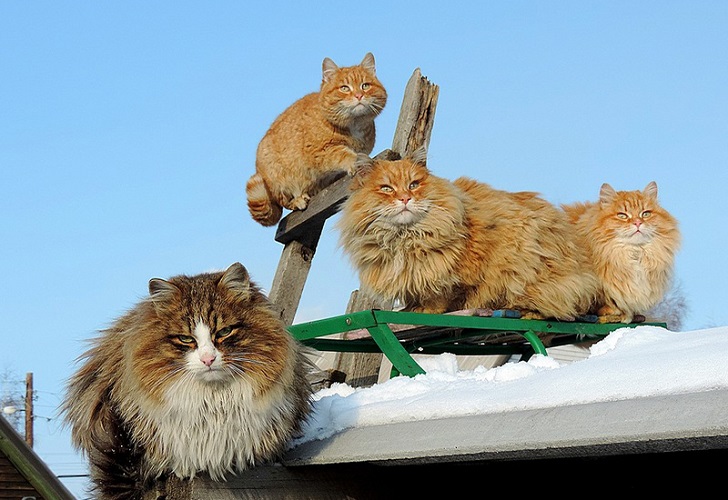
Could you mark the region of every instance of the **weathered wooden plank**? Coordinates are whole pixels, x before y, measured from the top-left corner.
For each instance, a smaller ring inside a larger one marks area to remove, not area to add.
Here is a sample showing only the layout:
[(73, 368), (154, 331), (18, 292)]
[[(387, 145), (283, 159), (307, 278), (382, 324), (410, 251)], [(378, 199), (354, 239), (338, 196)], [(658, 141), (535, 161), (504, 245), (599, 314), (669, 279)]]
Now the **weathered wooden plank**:
[[(282, 219), (278, 226), (275, 239), (285, 245), (271, 288), (269, 298), (279, 310), (285, 323), (289, 325), (293, 322), (321, 233), (326, 220), (338, 211), (342, 202), (348, 197), (351, 177), (344, 175), (312, 198), (306, 210), (291, 212)], [(413, 73), (406, 87), (400, 114), (393, 141), (393, 149), (380, 152), (375, 158), (380, 159), (395, 159), (420, 146), (428, 144), (433, 125), (439, 87), (427, 81), (418, 68)]]
[(433, 127), (435, 113), (440, 87), (428, 81), (426, 77), (422, 76), (419, 68), (416, 68), (406, 86), (397, 125), (392, 144), (392, 150), (403, 156), (423, 145), (428, 147)]
[(315, 252), (316, 246), (322, 232), (324, 221), (309, 226), (309, 232), (306, 237), (307, 245), (295, 239), (285, 245), (273, 280), (268, 298), (278, 310), (281, 318), (287, 326), (292, 324), (299, 304)]
[(345, 174), (311, 198), (308, 207), (302, 211), (292, 211), (280, 221), (276, 231), (275, 240), (284, 244), (297, 239), (304, 242), (310, 233), (310, 227), (322, 224), (339, 210), (339, 206), (348, 196), (351, 177)]

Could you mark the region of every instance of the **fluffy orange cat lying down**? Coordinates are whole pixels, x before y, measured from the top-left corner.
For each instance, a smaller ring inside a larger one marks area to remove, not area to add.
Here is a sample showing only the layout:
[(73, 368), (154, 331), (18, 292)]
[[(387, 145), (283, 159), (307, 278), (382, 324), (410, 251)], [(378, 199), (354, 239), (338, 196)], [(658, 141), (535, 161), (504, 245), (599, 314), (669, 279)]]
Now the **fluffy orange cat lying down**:
[(585, 252), (577, 244), (574, 232), (563, 211), (531, 192), (508, 193), (468, 178), (460, 178), (453, 182), (433, 175), (426, 166), (426, 151), (422, 147), (411, 156), (397, 161), (377, 161), (361, 158), (360, 169), (352, 184), (353, 191), (343, 206), (337, 227), (340, 231), (340, 244), (360, 276), (361, 290), (382, 301), (397, 301), (409, 310), (434, 313), (477, 307), (518, 309), (526, 312), (525, 317), (543, 317), (570, 320), (588, 311), (597, 290), (597, 282), (587, 263)]

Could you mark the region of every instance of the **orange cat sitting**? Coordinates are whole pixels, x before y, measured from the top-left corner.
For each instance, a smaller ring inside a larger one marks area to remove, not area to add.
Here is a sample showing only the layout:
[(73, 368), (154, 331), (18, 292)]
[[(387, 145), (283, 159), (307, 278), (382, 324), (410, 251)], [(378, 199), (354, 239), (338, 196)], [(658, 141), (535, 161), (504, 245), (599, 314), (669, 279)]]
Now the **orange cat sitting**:
[(425, 151), (422, 147), (410, 157), (395, 161), (374, 161), (365, 159), (352, 184), (354, 190), (343, 206), (337, 226), (340, 231), (340, 242), (359, 274), (362, 291), (382, 301), (400, 301), (408, 310), (435, 313), (471, 308), (517, 309), (525, 312), (524, 317), (543, 317), (569, 320), (587, 312), (596, 290), (596, 279), (587, 269), (585, 256), (574, 241), (573, 232), (563, 212), (534, 193), (526, 192), (512, 193), (501, 191), (471, 179), (461, 178), (452, 182), (431, 174), (425, 164)]
[(374, 56), (369, 52), (359, 65), (339, 68), (330, 58), (323, 60), (323, 78), (319, 92), (306, 95), (288, 108), (275, 120), (259, 144), (256, 159), (256, 171), (247, 182), (246, 189), (249, 210), (253, 219), (265, 226), (275, 225), (282, 217), (282, 209), (301, 210), (306, 208), (310, 198), (343, 172), (353, 175), (357, 153), (370, 154), (375, 144), (375, 119), (386, 105), (387, 95), (385, 89), (376, 77)]
[(632, 322), (636, 316), (644, 314), (661, 301), (671, 284), (675, 255), (680, 245), (680, 236), (677, 222), (673, 216), (661, 206), (657, 199), (657, 184), (651, 181), (643, 191), (616, 191), (608, 184), (602, 184), (598, 202), (578, 203), (562, 206), (575, 227), (581, 243), (587, 251), (599, 283), (599, 291), (594, 310), (603, 322)]

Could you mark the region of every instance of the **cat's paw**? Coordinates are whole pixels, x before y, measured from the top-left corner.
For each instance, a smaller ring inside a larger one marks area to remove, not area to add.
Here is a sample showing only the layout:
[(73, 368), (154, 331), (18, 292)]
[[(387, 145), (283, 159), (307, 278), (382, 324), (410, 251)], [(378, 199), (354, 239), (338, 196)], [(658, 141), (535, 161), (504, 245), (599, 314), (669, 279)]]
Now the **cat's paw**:
[(602, 324), (609, 323), (623, 323), (627, 324), (632, 322), (632, 315), (616, 314), (599, 314), (597, 322)]
[(301, 211), (306, 209), (310, 200), (310, 196), (306, 194), (303, 194), (299, 196), (294, 198), (290, 201), (286, 207), (290, 210), (301, 210)]
[(520, 315), (520, 319), (521, 319), (544, 320), (548, 318), (543, 314), (539, 312), (530, 310), (523, 310)]
[(605, 305), (600, 307), (597, 313), (599, 318), (598, 323), (623, 323), (627, 324), (633, 322), (634, 314), (630, 312), (625, 312), (613, 306)]
[(431, 314), (441, 314), (445, 313), (446, 309), (442, 307), (434, 306), (416, 305), (418, 306), (407, 307), (403, 309), (407, 312), (413, 312)]

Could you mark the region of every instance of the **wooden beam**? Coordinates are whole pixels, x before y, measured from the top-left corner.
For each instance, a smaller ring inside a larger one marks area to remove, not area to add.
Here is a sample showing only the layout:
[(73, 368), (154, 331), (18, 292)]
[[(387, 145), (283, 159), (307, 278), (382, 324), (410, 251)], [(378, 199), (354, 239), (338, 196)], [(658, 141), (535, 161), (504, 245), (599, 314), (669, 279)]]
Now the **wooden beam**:
[(34, 444), (34, 430), (33, 425), (34, 421), (33, 404), (33, 373), (26, 373), (26, 384), (25, 407), (25, 439), (29, 447), (33, 448)]
[(422, 76), (419, 68), (416, 68), (406, 86), (399, 117), (392, 144), (392, 150), (403, 156), (423, 145), (428, 147), (433, 127), (436, 107), (439, 94), (439, 86), (430, 83), (426, 77)]
[(293, 323), (315, 252), (325, 221), (318, 221), (307, 226), (308, 231), (303, 239), (305, 243), (298, 240), (292, 240), (285, 245), (274, 277), (269, 295), (269, 299), (278, 311), (283, 322), (288, 326)]
[[(350, 176), (343, 175), (312, 198), (306, 210), (291, 212), (280, 221), (275, 236), (275, 240), (285, 245), (271, 288), (269, 299), (278, 309), (284, 322), (289, 326), (293, 322), (316, 249), (326, 220), (338, 212), (342, 203), (349, 195)], [(433, 125), (439, 87), (429, 82), (417, 67), (407, 84), (395, 133), (392, 150), (385, 150), (375, 156), (375, 159), (395, 160), (422, 145), (428, 145)]]

